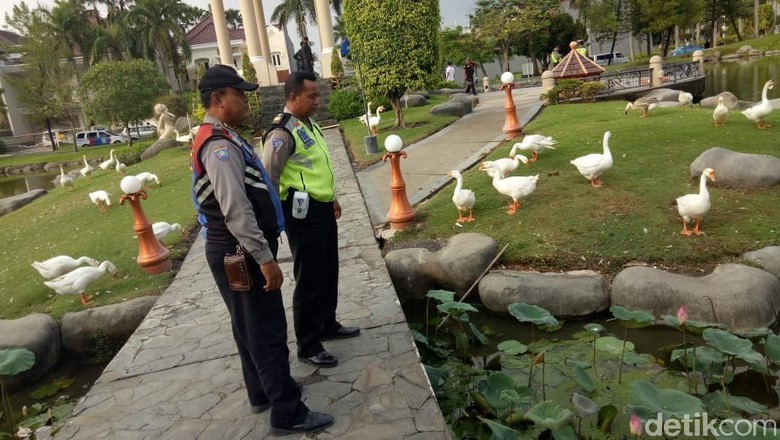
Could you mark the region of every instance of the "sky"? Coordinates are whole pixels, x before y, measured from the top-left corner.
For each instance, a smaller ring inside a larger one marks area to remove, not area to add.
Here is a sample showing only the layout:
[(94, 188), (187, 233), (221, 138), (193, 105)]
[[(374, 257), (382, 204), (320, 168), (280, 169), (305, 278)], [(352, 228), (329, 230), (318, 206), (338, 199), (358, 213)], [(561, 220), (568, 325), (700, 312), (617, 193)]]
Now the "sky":
[[(453, 27), (457, 25), (467, 27), (468, 23), (468, 15), (474, 11), (476, 0), (439, 0), (442, 18), (442, 23), (444, 27)], [(5, 14), (11, 12), (14, 5), (22, 3), (24, 1), (31, 6), (39, 4), (49, 8), (54, 4), (54, 0), (0, 0), (0, 28), (7, 29), (5, 23)], [(270, 19), (271, 13), (278, 4), (282, 3), (282, 0), (262, 0), (266, 21)], [(310, 39), (315, 43), (315, 48), (319, 48), (319, 41), (318, 30), (316, 26), (306, 24), (310, 35)], [(183, 0), (187, 3), (204, 9), (208, 9), (209, 0)], [(239, 9), (239, 0), (223, 0), (224, 9)], [(298, 37), (297, 36), (294, 25), (291, 23), (287, 25), (291, 40), (296, 41)]]

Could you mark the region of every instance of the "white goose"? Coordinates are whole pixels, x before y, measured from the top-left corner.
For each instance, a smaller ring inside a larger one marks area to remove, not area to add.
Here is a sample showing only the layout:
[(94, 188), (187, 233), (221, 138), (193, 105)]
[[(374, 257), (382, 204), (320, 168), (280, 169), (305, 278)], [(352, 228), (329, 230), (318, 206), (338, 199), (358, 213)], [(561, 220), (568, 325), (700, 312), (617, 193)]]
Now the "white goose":
[(166, 222), (157, 222), (152, 225), (153, 232), (158, 241), (162, 242), (168, 235), (175, 231), (182, 232), (182, 226), (178, 223), (170, 224)]
[(538, 153), (546, 149), (556, 149), (552, 146), (557, 143), (552, 137), (535, 134), (525, 135), (523, 142), (514, 144), (510, 152), (509, 157), (513, 157), (517, 149), (524, 151), (532, 151), (533, 155), (530, 161), (533, 162), (538, 159)]
[(85, 263), (95, 267), (99, 265), (98, 261), (88, 257), (84, 256), (75, 259), (69, 256), (64, 255), (60, 255), (41, 262), (35, 261), (30, 264), (44, 279), (53, 279), (69, 272)]
[(609, 140), (611, 136), (611, 131), (606, 131), (603, 137), (603, 154), (595, 153), (580, 157), (574, 160), (570, 161), (584, 177), (590, 180), (593, 187), (600, 187), (604, 184), (599, 177), (603, 173), (611, 168), (613, 164), (613, 160), (609, 146)]
[(158, 186), (161, 186), (160, 179), (155, 174), (148, 172), (144, 172), (137, 174), (135, 177), (139, 179), (144, 186), (145, 187), (152, 182), (156, 182)]
[[(518, 154), (511, 158), (502, 158), (492, 161), (485, 161), (480, 165), (479, 169), (486, 172), (491, 178), (497, 170), (501, 178), (504, 178), (517, 168), (521, 162), (526, 165), (528, 164), (529, 160), (525, 155)], [(492, 164), (496, 166), (485, 166), (488, 164)]]
[(85, 294), (86, 287), (93, 282), (103, 277), (106, 273), (117, 274), (118, 270), (110, 261), (104, 261), (97, 267), (81, 267), (50, 281), (45, 281), (44, 284), (59, 294), (76, 294), (80, 295), (80, 301), (84, 306), (92, 299)]
[[(706, 182), (708, 178), (714, 182), (715, 180), (715, 174), (713, 169), (707, 168), (702, 173), (700, 179), (699, 194), (690, 194), (679, 197), (676, 200), (678, 208), (678, 212), (682, 218), (684, 227), (680, 234), (688, 236), (692, 234), (700, 235), (705, 234), (700, 228), (700, 224), (702, 219), (711, 208), (709, 192), (706, 187)], [(697, 220), (693, 230), (688, 230), (688, 223), (693, 220)]]
[(744, 110), (742, 114), (755, 123), (758, 129), (765, 129), (771, 126), (763, 120), (772, 112), (773, 107), (767, 96), (768, 90), (774, 88), (774, 81), (770, 79), (765, 84), (762, 91), (762, 102), (754, 106)]
[(651, 110), (655, 109), (658, 105), (659, 101), (657, 97), (642, 97), (632, 102), (628, 102), (624, 110), (624, 114), (627, 114), (630, 110), (634, 109), (638, 109), (642, 110), (641, 118), (646, 118)]
[(85, 166), (79, 170), (80, 174), (88, 180), (89, 180), (91, 176), (95, 169), (87, 160), (85, 155), (82, 155)]
[(89, 195), (90, 200), (96, 205), (101, 213), (106, 211), (111, 208), (111, 202), (109, 194), (103, 190), (97, 190), (99, 191), (90, 192)]
[(368, 110), (367, 115), (365, 114), (361, 115), (358, 119), (361, 123), (367, 126), (369, 126), (367, 122), (373, 115), (371, 110), (372, 102), (368, 102), (367, 106)]
[(680, 91), (678, 97), (678, 102), (679, 102), (681, 106), (688, 107), (692, 107), (693, 103), (693, 96), (691, 93)]
[(122, 163), (118, 160), (116, 160), (116, 163), (115, 168), (117, 172), (120, 176), (124, 177), (126, 173), (127, 167), (124, 163)]
[(713, 112), (713, 119), (716, 127), (718, 126), (725, 125), (728, 118), (729, 113), (729, 109), (724, 103), (724, 97), (720, 96), (717, 101), (718, 103), (716, 107)]
[[(452, 200), (458, 210), (459, 216), (457, 220), (458, 223), (465, 222), (472, 222), (476, 219), (473, 216), (473, 209), (476, 200), (474, 194), (471, 190), (462, 188), (463, 184), (463, 179), (461, 173), (456, 170), (449, 172), (449, 176), (456, 178), (456, 186), (453, 195)], [(464, 217), (462, 212), (467, 210), (469, 211), (469, 217)]]
[(376, 115), (369, 118), (368, 121), (368, 125), (373, 135), (377, 135), (378, 131), (378, 126), (381, 121), (381, 113), (385, 111), (384, 106), (379, 106), (376, 110)]
[(115, 150), (111, 148), (110, 153), (110, 158), (107, 160), (102, 162), (97, 166), (103, 170), (107, 170), (116, 166), (116, 161), (114, 157)]
[(61, 164), (59, 166), (61, 172), (60, 177), (60, 185), (64, 188), (71, 188), (71, 190), (74, 186), (74, 183), (72, 178), (64, 173), (64, 170)]
[[(520, 199), (528, 196), (535, 190), (538, 179), (538, 175), (530, 176), (512, 176), (502, 179), (496, 171), (493, 176), (493, 186), (501, 194), (511, 197), (513, 201), (506, 213), (512, 215), (520, 208)], [(489, 164), (484, 168), (495, 168), (495, 164)]]

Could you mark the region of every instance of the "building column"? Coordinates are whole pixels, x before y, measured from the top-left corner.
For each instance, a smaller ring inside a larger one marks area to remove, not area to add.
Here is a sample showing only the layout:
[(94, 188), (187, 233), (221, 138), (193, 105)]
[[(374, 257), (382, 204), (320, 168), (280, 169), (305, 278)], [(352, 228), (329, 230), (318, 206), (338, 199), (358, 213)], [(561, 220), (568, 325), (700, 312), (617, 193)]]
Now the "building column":
[(265, 19), (263, 6), (260, 0), (253, 0), (254, 9), (261, 49), (261, 53), (266, 62), (266, 66), (270, 80), (270, 84), (278, 84), (278, 77), (276, 73), (276, 69), (273, 65), (267, 31), (266, 19)]
[(329, 1), (327, 0), (315, 0), (315, 10), (321, 45), (321, 50), (320, 59), (323, 78), (332, 78), (331, 63), (334, 47), (334, 41)]
[(247, 49), (250, 60), (256, 72), (258, 81), (262, 85), (270, 85), (270, 79), (266, 61), (261, 52), (260, 43), (257, 28), (257, 23), (252, 0), (241, 0), (239, 5), (247, 44)]
[(232, 52), (223, 3), (222, 0), (210, 0), (211, 11), (218, 43), (218, 47), (220, 59), (220, 63), (224, 65), (233, 66), (233, 59)]

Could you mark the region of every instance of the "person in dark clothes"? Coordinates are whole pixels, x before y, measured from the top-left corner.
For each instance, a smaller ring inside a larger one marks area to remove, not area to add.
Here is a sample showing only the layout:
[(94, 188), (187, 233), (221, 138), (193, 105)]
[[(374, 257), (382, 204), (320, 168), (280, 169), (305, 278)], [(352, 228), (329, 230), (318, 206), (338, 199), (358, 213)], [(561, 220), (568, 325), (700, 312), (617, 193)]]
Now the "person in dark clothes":
[(313, 56), (308, 38), (304, 38), (301, 42), (299, 51), (296, 52), (293, 57), (297, 61), (298, 70), (308, 71), (309, 72), (314, 72), (313, 63)]
[(475, 63), (469, 59), (466, 63), (464, 67), (464, 73), (466, 84), (465, 94), (471, 93), (476, 96), (477, 94), (475, 87), (474, 79), (476, 71), (475, 67)]

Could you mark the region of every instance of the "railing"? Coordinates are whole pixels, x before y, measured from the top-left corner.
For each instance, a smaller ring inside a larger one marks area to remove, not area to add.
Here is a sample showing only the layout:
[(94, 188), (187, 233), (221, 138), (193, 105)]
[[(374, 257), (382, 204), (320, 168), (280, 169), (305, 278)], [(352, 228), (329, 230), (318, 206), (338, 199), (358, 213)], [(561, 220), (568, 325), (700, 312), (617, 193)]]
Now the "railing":
[(665, 64), (663, 67), (663, 82), (674, 82), (699, 76), (703, 73), (700, 72), (700, 63), (696, 60), (691, 62), (686, 62)]
[(637, 69), (626, 70), (614, 73), (604, 74), (598, 77), (590, 78), (583, 78), (583, 81), (597, 81), (602, 82), (605, 86), (604, 94), (610, 94), (620, 90), (639, 88), (648, 88), (652, 86), (652, 68), (641, 68)]

